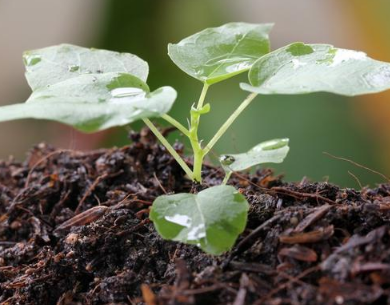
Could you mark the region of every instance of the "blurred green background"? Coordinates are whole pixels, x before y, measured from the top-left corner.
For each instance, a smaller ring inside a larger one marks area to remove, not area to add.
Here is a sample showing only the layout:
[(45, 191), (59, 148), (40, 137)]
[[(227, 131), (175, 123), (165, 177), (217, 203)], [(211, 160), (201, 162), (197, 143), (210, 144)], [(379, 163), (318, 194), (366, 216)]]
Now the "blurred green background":
[[(178, 91), (179, 95), (171, 114), (185, 125), (190, 106), (198, 99), (202, 85), (178, 69), (167, 56), (167, 44), (181, 39), (207, 27), (218, 26), (226, 22), (241, 21), (258, 23), (275, 22), (275, 27), (271, 34), (271, 42), (274, 49), (295, 41), (303, 41), (309, 43), (329, 43), (341, 47), (365, 51), (370, 57), (390, 62), (390, 20), (388, 16), (390, 1), (369, 1), (357, 0), (352, 2), (299, 0), (292, 1), (234, 0), (159, 0), (82, 0), (55, 1), (51, 0), (37, 0), (32, 3), (18, 1), (0, 0), (0, 79), (1, 105), (25, 101), (29, 94), (29, 89), (23, 78), (22, 51), (65, 42), (86, 46), (135, 53), (150, 64), (149, 86), (153, 89), (168, 84)], [(243, 152), (259, 142), (277, 137), (290, 137), (291, 152), (283, 164), (269, 166), (284, 174), (288, 181), (299, 181), (305, 176), (313, 180), (333, 182), (348, 187), (358, 187), (357, 183), (348, 172), (352, 172), (365, 185), (383, 182), (380, 177), (342, 161), (325, 156), (323, 152), (345, 157), (390, 175), (390, 163), (387, 157), (390, 151), (390, 129), (388, 119), (390, 112), (390, 93), (354, 98), (347, 98), (329, 94), (316, 94), (297, 96), (259, 96), (214, 148), (215, 154)], [(93, 135), (83, 135), (65, 126), (56, 123), (32, 121), (1, 123), (0, 134), (0, 159), (6, 159), (10, 154), (21, 160), (31, 145), (43, 141), (62, 148), (89, 149), (105, 146), (127, 144), (127, 129), (119, 128)], [(200, 136), (207, 141), (246, 96), (238, 87), (239, 82), (247, 80), (243, 75), (211, 87), (207, 100), (212, 106), (211, 113), (202, 117)], [(140, 128), (142, 124), (137, 123), (131, 128)], [(177, 137), (176, 133), (171, 136), (172, 141)]]

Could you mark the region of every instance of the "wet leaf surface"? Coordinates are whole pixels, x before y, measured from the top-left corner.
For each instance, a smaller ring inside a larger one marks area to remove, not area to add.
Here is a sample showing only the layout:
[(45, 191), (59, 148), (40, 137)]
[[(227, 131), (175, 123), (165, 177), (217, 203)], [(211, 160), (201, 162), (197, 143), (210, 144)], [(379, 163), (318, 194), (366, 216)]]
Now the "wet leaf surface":
[(168, 53), (173, 62), (181, 69), (191, 76), (207, 84), (214, 84), (248, 70), (257, 59), (269, 52), (269, 39), (268, 35), (272, 27), (272, 24), (229, 23), (219, 27), (206, 29), (200, 32), (186, 38), (176, 44), (169, 44), (168, 49)]
[(148, 67), (146, 62), (131, 54), (114, 52), (102, 50), (87, 49), (70, 45), (60, 45), (38, 50), (26, 52), (24, 58), (26, 69), (26, 77), (33, 91), (26, 103), (17, 104), (0, 107), (0, 121), (5, 121), (30, 118), (52, 120), (70, 125), (84, 132), (94, 132), (116, 126), (122, 126), (144, 118), (157, 117), (168, 112), (176, 98), (176, 91), (170, 87), (163, 87), (151, 93), (145, 81), (148, 73)]
[(68, 44), (61, 44), (61, 45), (35, 50), (27, 51), (23, 54), (23, 58), (26, 69), (26, 77), (29, 84), (33, 91), (37, 89), (45, 87), (86, 74), (91, 74), (120, 73), (133, 75), (145, 82), (146, 82), (149, 70), (148, 65), (145, 61), (132, 54), (126, 53), (120, 53), (106, 50), (90, 49)]
[(269, 141), (263, 142), (257, 145), (245, 153), (238, 154), (234, 154), (222, 155), (220, 159), (221, 164), (226, 172), (233, 171), (242, 171), (246, 169), (250, 168), (256, 165), (267, 163), (281, 163), (287, 155), (289, 150), (289, 145), (288, 147), (289, 139), (275, 139)]
[(276, 50), (259, 59), (252, 67), (249, 73), (249, 78), (250, 84), (241, 84), (241, 88), (244, 90), (261, 94), (299, 94), (317, 92), (329, 92), (344, 95), (351, 96), (378, 92), (390, 89), (390, 64), (369, 58), (365, 53), (358, 51), (336, 48), (330, 45), (322, 44), (311, 44), (295, 43), (290, 45)]
[(165, 239), (183, 242), (189, 244), (195, 244), (209, 254), (219, 255), (231, 249), (238, 236), (245, 228), (249, 206), (244, 196), (239, 193), (234, 187), (222, 185), (211, 187), (196, 194), (184, 194), (166, 195), (158, 197), (154, 202), (150, 214), (150, 218), (154, 222), (156, 229), (161, 235)]

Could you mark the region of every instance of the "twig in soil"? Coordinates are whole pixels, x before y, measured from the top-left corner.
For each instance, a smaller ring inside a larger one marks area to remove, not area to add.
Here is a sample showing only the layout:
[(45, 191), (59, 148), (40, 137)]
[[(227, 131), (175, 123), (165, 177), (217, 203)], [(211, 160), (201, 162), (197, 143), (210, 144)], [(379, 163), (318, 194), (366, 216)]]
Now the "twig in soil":
[(335, 205), (336, 205), (336, 202), (332, 200), (322, 196), (318, 194), (306, 193), (302, 193), (290, 190), (286, 188), (282, 187), (272, 187), (271, 190), (275, 191), (278, 193), (279, 193), (293, 197), (299, 199), (308, 198), (312, 198), (317, 200), (321, 200), (330, 204)]
[(329, 210), (333, 207), (327, 204), (323, 206), (322, 206), (311, 213), (307, 216), (298, 224), (294, 230), (294, 232), (302, 232), (308, 227), (326, 215)]
[(54, 219), (61, 210), (63, 207), (63, 205), (69, 197), (71, 193), (71, 192), (70, 188), (65, 194), (65, 195), (61, 197), (59, 201), (54, 205), (50, 214), (50, 217)]
[(305, 270), (300, 274), (297, 276), (292, 278), (288, 281), (282, 284), (278, 287), (273, 290), (265, 296), (262, 298), (256, 301), (253, 305), (260, 305), (264, 303), (264, 302), (275, 294), (286, 288), (286, 287), (295, 282), (297, 282), (302, 278), (313, 272), (320, 270), (320, 268), (317, 264), (317, 266), (312, 267)]
[(69, 229), (74, 226), (79, 226), (88, 224), (96, 220), (106, 213), (109, 208), (106, 206), (96, 206), (94, 207), (89, 209), (77, 215), (66, 221), (59, 226), (54, 230), (54, 233), (65, 230)]
[(282, 271), (281, 271), (277, 274), (291, 281), (291, 283), (296, 283), (301, 285), (302, 286), (307, 286), (312, 288), (313, 289), (319, 289), (316, 286), (309, 283), (307, 283), (299, 279), (295, 278), (292, 276)]
[(309, 232), (301, 233), (294, 234), (290, 236), (285, 235), (281, 235), (279, 236), (279, 240), (281, 243), (290, 244), (314, 243), (323, 240), (325, 240), (331, 237), (334, 233), (334, 229), (333, 225), (331, 225), (320, 229)]
[(278, 252), (278, 258), (281, 259), (282, 257), (286, 257), (293, 258), (293, 259), (305, 262), (313, 262), (317, 261), (318, 257), (317, 253), (313, 250), (307, 247), (306, 247), (299, 245), (294, 245), (293, 247), (289, 247), (283, 248)]
[(62, 150), (57, 150), (50, 153), (43, 157), (34, 164), (31, 168), (28, 174), (26, 179), (25, 186), (23, 187), (27, 188), (30, 182), (32, 173), (34, 172), (38, 165), (47, 160), (51, 157), (65, 152), (76, 152), (73, 150), (68, 150), (60, 149)]
[(153, 175), (157, 183), (161, 189), (164, 193), (165, 194), (167, 194), (167, 192), (163, 186), (162, 185), (155, 172), (154, 171)]
[(75, 210), (75, 214), (78, 214), (80, 211), (84, 202), (91, 194), (99, 183), (103, 180), (107, 178), (112, 178), (120, 175), (123, 174), (124, 171), (123, 170), (119, 170), (119, 171), (113, 174), (110, 174), (106, 173), (96, 178), (94, 182), (92, 184), (88, 189), (78, 204), (78, 205)]
[(141, 222), (134, 226), (129, 229), (118, 232), (114, 235), (118, 236), (122, 236), (126, 234), (132, 233), (145, 226), (145, 224), (149, 223), (150, 222), (149, 218), (147, 218), (141, 221)]
[(360, 189), (363, 189), (363, 186), (360, 181), (356, 175), (349, 171), (348, 170), (348, 174), (354, 178), (358, 185), (359, 185)]
[(368, 167), (351, 160), (346, 158), (335, 156), (329, 153), (325, 152), (322, 152), (326, 155), (332, 158), (339, 160), (345, 161), (350, 163), (360, 168), (362, 168), (368, 171), (378, 175), (389, 182), (390, 182), (390, 178), (383, 174), (375, 170), (368, 168)]
[(259, 263), (246, 263), (235, 261), (230, 261), (229, 266), (233, 268), (231, 269), (238, 270), (248, 272), (252, 272), (259, 273), (267, 275), (274, 275), (276, 272), (273, 268), (268, 265), (261, 264)]
[(81, 200), (79, 202), (75, 210), (75, 214), (79, 214), (79, 213), (84, 202), (87, 198), (93, 191), (98, 184), (108, 176), (108, 173), (106, 173), (102, 175), (97, 177), (95, 180), (85, 193)]
[(176, 274), (175, 287), (181, 290), (188, 289), (190, 286), (191, 275), (188, 269), (184, 260), (180, 259), (176, 259), (175, 263), (176, 265)]
[(247, 293), (247, 287), (248, 287), (250, 283), (250, 279), (248, 277), (245, 273), (243, 273), (240, 279), (240, 287), (235, 299), (233, 305), (244, 305)]
[(219, 283), (215, 284), (214, 285), (196, 289), (186, 290), (183, 292), (185, 295), (189, 295), (204, 294), (210, 292), (211, 292), (225, 288), (228, 290), (232, 289), (231, 288), (225, 284)]
[(233, 257), (237, 255), (245, 250), (244, 246), (259, 235), (261, 231), (278, 220), (283, 216), (279, 214), (274, 216), (263, 223), (242, 240), (238, 243), (235, 249), (229, 256), (225, 262), (223, 262), (222, 267), (223, 269), (227, 267), (233, 258)]
[(10, 247), (8, 246), (13, 246), (18, 242), (8, 241), (0, 241), (0, 246), (5, 246)]

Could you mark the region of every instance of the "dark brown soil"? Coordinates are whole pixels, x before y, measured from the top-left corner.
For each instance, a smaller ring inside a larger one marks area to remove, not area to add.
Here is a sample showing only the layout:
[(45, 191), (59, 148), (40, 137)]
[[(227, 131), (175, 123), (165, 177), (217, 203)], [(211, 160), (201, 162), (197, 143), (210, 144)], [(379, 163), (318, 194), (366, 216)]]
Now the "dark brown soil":
[[(74, 151), (59, 151), (45, 145), (40, 145), (32, 149), (23, 164), (12, 160), (0, 163), (0, 304), (63, 304), (235, 304), (390, 304), (390, 185), (381, 185), (376, 189), (341, 189), (329, 183), (309, 183), (305, 181), (295, 184), (284, 183), (267, 170), (259, 171), (255, 176), (235, 176), (231, 181), (248, 199), (251, 205), (248, 225), (232, 252), (220, 257), (213, 257), (205, 254), (195, 247), (162, 240), (156, 233), (148, 218), (148, 209), (155, 198), (165, 192), (187, 192), (201, 189), (184, 178), (181, 170), (170, 156), (145, 132), (141, 135), (133, 135), (134, 144), (124, 148), (83, 153)], [(224, 174), (211, 166), (204, 169), (205, 185), (215, 185), (221, 183)]]

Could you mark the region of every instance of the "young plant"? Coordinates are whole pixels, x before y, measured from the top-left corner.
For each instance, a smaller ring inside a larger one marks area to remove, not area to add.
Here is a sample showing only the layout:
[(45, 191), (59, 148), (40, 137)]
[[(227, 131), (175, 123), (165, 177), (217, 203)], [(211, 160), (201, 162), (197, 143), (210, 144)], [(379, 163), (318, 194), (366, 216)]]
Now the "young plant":
[[(163, 87), (151, 92), (147, 84), (148, 64), (135, 55), (92, 49), (87, 49), (71, 45), (62, 45), (26, 52), (24, 58), (27, 79), (33, 91), (26, 103), (0, 107), (0, 121), (30, 118), (54, 120), (73, 126), (82, 132), (93, 132), (130, 123), (142, 119), (175, 159), (189, 178), (195, 182), (202, 183), (202, 161), (244, 109), (249, 106), (258, 94), (299, 94), (323, 91), (350, 96), (383, 91), (390, 88), (390, 64), (371, 59), (362, 52), (335, 48), (331, 45), (294, 43), (270, 53), (268, 34), (273, 26), (269, 24), (231, 23), (218, 27), (204, 30), (168, 47), (168, 54), (175, 64), (185, 72), (204, 84), (198, 101), (190, 110), (190, 121), (188, 129), (168, 114), (176, 98), (176, 91), (170, 87)], [(283, 161), (289, 150), (288, 139), (277, 139), (258, 144), (246, 153), (221, 155), (220, 161), (227, 175), (221, 185), (212, 187), (195, 194), (177, 194), (160, 196), (154, 202), (149, 216), (162, 238), (198, 245), (206, 252), (217, 255), (232, 248), (238, 236), (245, 229), (249, 205), (244, 196), (233, 187), (226, 185), (232, 172), (245, 170), (262, 163), (278, 163)], [(249, 84), (240, 84), (242, 89), (251, 93), (235, 110), (206, 145), (202, 146), (198, 133), (201, 116), (211, 111), (210, 104), (206, 103), (206, 96), (210, 86), (249, 70)], [(159, 116), (175, 127), (189, 139), (193, 152), (193, 166), (192, 170), (149, 119)]]

